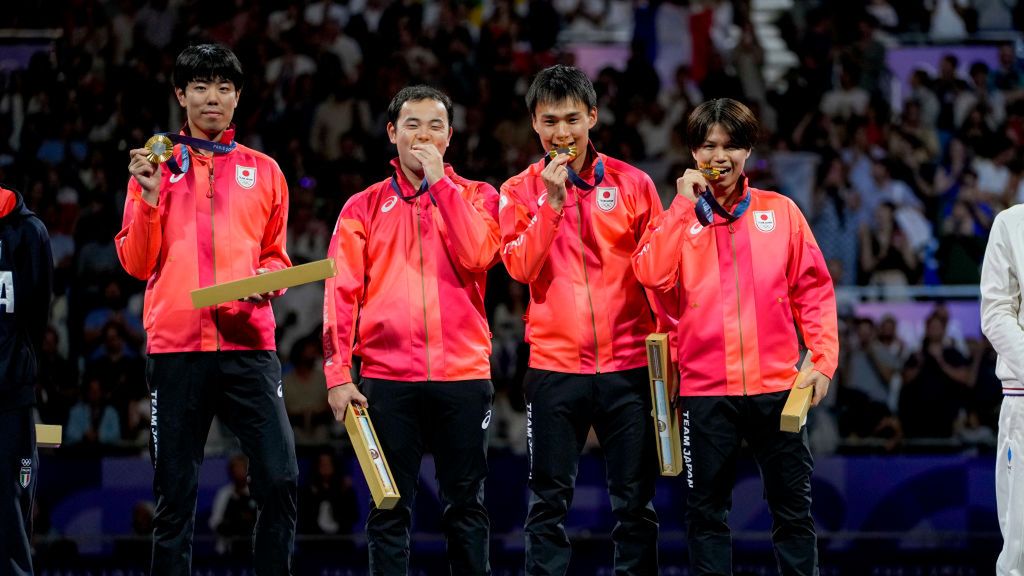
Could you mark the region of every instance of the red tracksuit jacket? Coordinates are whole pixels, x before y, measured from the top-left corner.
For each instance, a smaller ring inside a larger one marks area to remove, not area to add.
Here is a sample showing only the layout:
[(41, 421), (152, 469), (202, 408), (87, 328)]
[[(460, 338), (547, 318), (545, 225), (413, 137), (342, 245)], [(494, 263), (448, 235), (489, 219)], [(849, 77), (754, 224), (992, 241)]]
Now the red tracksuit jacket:
[[(631, 270), (630, 258), (651, 218), (663, 210), (653, 182), (647, 174), (619, 160), (598, 153), (606, 168), (602, 182), (588, 192), (567, 182), (567, 197), (560, 215), (546, 203), (546, 189), (540, 175), (545, 166), (543, 159), (507, 181), (501, 189), (502, 258), (512, 278), (530, 286), (531, 299), (526, 320), (526, 340), (531, 344), (530, 367), (567, 373), (588, 374), (626, 370), (646, 366), (645, 337), (656, 330), (656, 323), (644, 289)], [(593, 182), (594, 161), (580, 176), (587, 182)]]
[[(274, 314), (269, 303), (230, 302), (197, 310), (193, 309), (189, 293), (195, 289), (255, 275), (257, 269), (279, 270), (292, 265), (285, 251), (288, 193), (286, 181), (275, 160), (262, 153), (238, 144), (234, 151), (211, 157), (192, 152), (190, 170), (179, 176), (163, 168), (158, 206), (154, 208), (141, 199), (141, 187), (134, 178), (129, 182), (122, 229), (114, 239), (121, 264), (130, 275), (147, 282), (143, 318), (149, 353), (230, 350), (276, 350)], [(221, 140), (227, 144), (234, 137), (234, 129), (228, 129)]]
[[(446, 164), (446, 176), (429, 188), (428, 192), (408, 201), (396, 195), (391, 178), (373, 185), (352, 197), (341, 211), (329, 249), (329, 257), (335, 258), (338, 274), (326, 282), (324, 321), (324, 366), (329, 388), (351, 382), (352, 354), (360, 355), (362, 376), (403, 381), (489, 379), (491, 343), (484, 306), (486, 271), (496, 262), (499, 237), (497, 219), (498, 195), (491, 185), (461, 178)], [(404, 176), (396, 159), (392, 163), (402, 196), (413, 196), (417, 190)]]
[(809, 227), (795, 203), (780, 194), (749, 188), (744, 192), (751, 195), (750, 208), (731, 225), (716, 214), (713, 224), (705, 229), (697, 220), (692, 202), (681, 197), (651, 223), (633, 257), (634, 269), (642, 284), (660, 293), (678, 287), (678, 293), (667, 297), (669, 306), (679, 314), (675, 337), (680, 374), (680, 394), (692, 396), (727, 395), (750, 395), (789, 390), (795, 377), (800, 353), (794, 323), (799, 326), (816, 368), (831, 379), (838, 363), (838, 339), (835, 295), (825, 261)]

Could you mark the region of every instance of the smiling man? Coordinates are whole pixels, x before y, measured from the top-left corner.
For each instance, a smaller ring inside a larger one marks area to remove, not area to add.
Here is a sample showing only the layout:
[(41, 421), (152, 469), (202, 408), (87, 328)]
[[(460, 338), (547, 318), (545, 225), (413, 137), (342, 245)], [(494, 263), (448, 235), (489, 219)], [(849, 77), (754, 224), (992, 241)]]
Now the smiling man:
[(293, 436), (284, 405), (280, 364), (275, 351), (275, 320), (269, 300), (277, 294), (255, 294), (243, 300), (194, 310), (189, 295), (191, 290), (290, 266), (285, 248), (288, 188), (277, 163), (266, 155), (234, 142), (233, 115), (241, 93), (243, 75), (237, 56), (223, 46), (207, 44), (189, 47), (179, 54), (173, 72), (175, 94), (187, 117), (187, 123), (173, 139), (181, 143), (165, 167), (151, 161), (150, 151), (142, 147), (130, 151), (129, 182), (122, 229), (114, 240), (121, 264), (130, 275), (147, 282), (144, 305), (144, 323), (147, 334), (147, 375), (152, 407), (150, 450), (154, 468), (156, 501), (152, 571), (153, 575), (189, 575), (200, 465), (207, 436), (215, 414), (233, 431), (250, 460), (251, 490), (260, 510), (252, 545), (256, 575), (289, 575), (296, 520), (297, 469)]
[(525, 527), (527, 575), (566, 574), (570, 559), (570, 542), (563, 526), (573, 494), (579, 456), (592, 425), (605, 453), (610, 500), (617, 522), (613, 530), (615, 574), (657, 574), (658, 519), (652, 505), (657, 471), (644, 340), (657, 326), (645, 292), (630, 268), (630, 256), (650, 219), (662, 210), (652, 179), (638, 169), (596, 151), (589, 141), (589, 131), (597, 121), (596, 93), (590, 80), (579, 69), (558, 65), (539, 72), (526, 95), (534, 129), (546, 153), (543, 158), (506, 182), (501, 189), (502, 258), (513, 279), (529, 284), (531, 297), (526, 329), (531, 349), (524, 385), (527, 399), (530, 503)]
[(730, 530), (727, 521), (741, 440), (747, 440), (760, 467), (773, 520), (772, 537), (781, 574), (818, 575), (816, 539), (811, 512), (811, 477), (813, 466), (806, 427), (796, 434), (780, 431), (780, 415), (797, 372), (799, 345), (794, 319), (813, 355), (814, 370), (801, 387), (814, 387), (812, 405), (817, 405), (825, 395), (839, 358), (835, 295), (825, 261), (802, 214), (791, 200), (778, 194), (750, 187), (743, 168), (758, 135), (758, 123), (746, 105), (730, 99), (717, 99), (698, 106), (689, 116), (686, 137), (699, 170), (689, 169), (677, 181), (678, 194), (671, 207), (653, 220), (634, 254), (634, 269), (641, 282), (679, 311), (676, 332), (681, 420), (690, 422), (683, 439), (692, 460), (686, 476), (689, 489), (687, 500), (688, 549), (693, 574), (732, 574)]
[[(387, 134), (398, 151), (391, 176), (354, 195), (341, 211), (328, 252), (337, 264), (338, 275), (326, 281), (323, 342), (329, 404), (340, 422), (352, 401), (367, 407), (401, 497), (393, 510), (371, 508), (366, 524), (370, 571), (374, 575), (404, 575), (408, 572), (411, 519), (416, 498), (420, 464), (425, 449), (433, 450), (451, 575), (489, 575), (489, 520), (484, 504), (487, 438), (493, 389), (490, 379), (490, 338), (484, 306), (486, 271), (498, 261), (497, 191), (489, 184), (463, 179), (442, 159), (451, 139), (452, 103), (447, 95), (426, 85), (402, 89), (389, 104)], [(353, 355), (361, 358), (359, 387), (353, 382)]]

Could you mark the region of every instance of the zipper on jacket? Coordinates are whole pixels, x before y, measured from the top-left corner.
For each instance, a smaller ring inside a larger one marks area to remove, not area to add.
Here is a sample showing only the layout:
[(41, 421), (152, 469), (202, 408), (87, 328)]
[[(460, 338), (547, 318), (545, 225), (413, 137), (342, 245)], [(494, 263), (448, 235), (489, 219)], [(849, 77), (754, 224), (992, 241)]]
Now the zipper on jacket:
[(599, 346), (598, 336), (592, 295), (589, 283), (589, 277), (585, 257), (585, 247), (583, 239), (582, 221), (583, 217), (578, 191), (574, 190), (574, 194), (576, 202), (576, 206), (578, 217), (578, 231), (581, 250), (581, 259), (583, 266), (584, 277), (586, 285), (594, 336), (595, 352), (595, 367), (596, 373), (600, 373)]
[(728, 228), (733, 259), (733, 267), (736, 290), (736, 301), (739, 339), (741, 348), (740, 350), (741, 356), (741, 371), (743, 387), (743, 394), (747, 396), (744, 349), (741, 311), (740, 284), (738, 273), (738, 260), (735, 241), (735, 232), (733, 223), (729, 223)]
[(416, 199), (416, 210), (417, 232), (420, 257), (421, 287), (421, 293), (423, 305), (423, 315), (425, 344), (427, 381), (431, 381), (431, 372), (429, 346), (429, 327), (427, 315), (426, 289), (425, 286), (425, 268), (422, 233), (421, 222), (421, 207), (420, 203), (422, 196)]
[[(213, 268), (213, 274), (214, 286), (217, 282), (217, 275), (215, 241), (214, 186), (215, 179), (214, 174), (214, 163), (211, 157), (209, 177), (209, 188), (206, 194), (210, 201), (211, 217), (211, 248)], [(214, 307), (213, 314), (213, 318), (215, 327), (216, 343), (216, 348), (219, 352), (221, 348), (221, 344), (219, 332), (219, 307)]]

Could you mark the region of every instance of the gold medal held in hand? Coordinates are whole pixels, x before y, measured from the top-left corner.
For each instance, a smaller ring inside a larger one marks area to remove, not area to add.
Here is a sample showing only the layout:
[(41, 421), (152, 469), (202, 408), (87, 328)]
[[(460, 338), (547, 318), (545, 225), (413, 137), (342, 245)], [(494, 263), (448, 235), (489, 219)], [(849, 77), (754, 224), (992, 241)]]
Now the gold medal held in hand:
[(148, 139), (144, 146), (148, 152), (147, 160), (152, 163), (164, 163), (172, 157), (174, 144), (166, 135), (158, 134)]
[(559, 154), (567, 154), (571, 159), (575, 159), (577, 155), (577, 147), (574, 145), (566, 147), (560, 147), (551, 149), (548, 154), (552, 160)]

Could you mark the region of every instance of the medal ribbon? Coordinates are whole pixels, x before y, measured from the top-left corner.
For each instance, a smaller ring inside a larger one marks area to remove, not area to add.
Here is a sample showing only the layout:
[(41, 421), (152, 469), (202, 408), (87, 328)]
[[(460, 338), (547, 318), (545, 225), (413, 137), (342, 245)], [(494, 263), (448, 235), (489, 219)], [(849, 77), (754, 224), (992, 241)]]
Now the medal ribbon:
[[(392, 176), (391, 183), (391, 187), (398, 197), (407, 202), (410, 202), (416, 198), (428, 192), (429, 186), (428, 181), (424, 178), (420, 185), (418, 191), (414, 194), (407, 196), (403, 195), (397, 179), (397, 174)], [(437, 202), (431, 194), (427, 194), (434, 206), (436, 206)]]
[(731, 213), (718, 202), (709, 185), (698, 198), (694, 209), (699, 222), (704, 226), (710, 226), (713, 222), (713, 214), (717, 214), (729, 223), (733, 222), (740, 218), (750, 206), (751, 195), (747, 193)]
[[(569, 180), (577, 187), (585, 191), (591, 190), (602, 182), (605, 174), (605, 168), (602, 160), (594, 148), (592, 144), (588, 147), (594, 153), (594, 157), (597, 159), (594, 168), (594, 180), (593, 184), (588, 183), (580, 177), (570, 165), (566, 164)], [(553, 159), (548, 155), (544, 156), (545, 165), (550, 163)]]
[(215, 154), (225, 154), (233, 151), (236, 147), (236, 142), (233, 140), (227, 144), (211, 141), (174, 133), (161, 133), (156, 135), (167, 137), (173, 144), (184, 144), (181, 148), (181, 159), (180, 164), (173, 155), (167, 160), (166, 164), (173, 174), (182, 174), (188, 172), (190, 165), (190, 158), (188, 147), (191, 147), (212, 152)]

